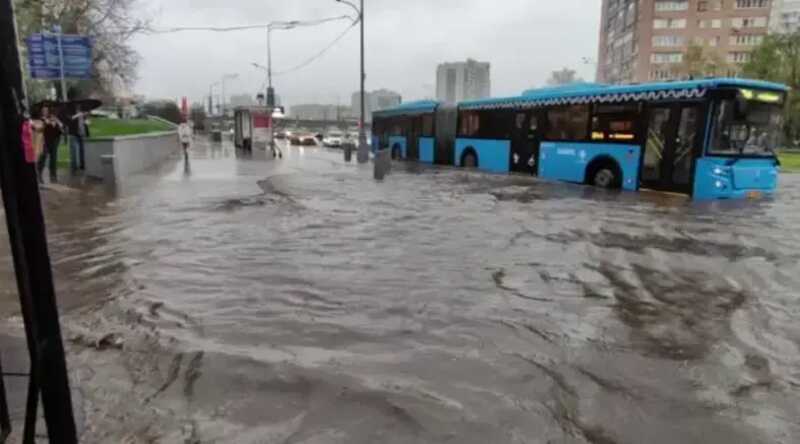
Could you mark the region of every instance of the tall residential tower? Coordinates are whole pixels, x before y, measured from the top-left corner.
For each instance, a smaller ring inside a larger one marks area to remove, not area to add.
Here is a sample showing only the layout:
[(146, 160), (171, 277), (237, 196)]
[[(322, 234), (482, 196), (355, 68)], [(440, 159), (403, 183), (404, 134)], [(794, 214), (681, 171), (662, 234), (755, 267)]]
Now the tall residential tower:
[(603, 0), (597, 75), (598, 81), (606, 83), (630, 83), (676, 79), (686, 77), (690, 74), (696, 75), (697, 66), (691, 66), (687, 53), (690, 45), (703, 48), (703, 59), (716, 61), (706, 68), (702, 75), (736, 76), (749, 59), (751, 50), (760, 43), (768, 32), (773, 0)]
[(490, 64), (469, 59), (465, 62), (439, 64), (437, 71), (437, 99), (443, 102), (452, 103), (489, 97), (491, 93)]

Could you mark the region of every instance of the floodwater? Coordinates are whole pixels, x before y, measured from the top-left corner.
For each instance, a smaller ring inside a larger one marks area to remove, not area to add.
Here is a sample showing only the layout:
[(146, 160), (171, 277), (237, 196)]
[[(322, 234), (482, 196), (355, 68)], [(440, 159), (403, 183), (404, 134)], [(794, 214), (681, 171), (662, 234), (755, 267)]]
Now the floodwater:
[[(608, 193), (579, 186), (398, 163), (384, 182), (373, 181), (371, 167), (343, 163), (341, 152), (286, 146), (284, 160), (237, 157), (233, 148), (199, 141), (189, 156), (112, 190), (97, 185), (77, 190), (45, 190), (46, 213), (72, 381), (82, 394), (84, 442), (277, 443), (800, 443), (800, 303), (800, 176), (784, 175), (779, 196), (772, 201), (695, 204), (680, 198), (634, 193)], [(3, 229), (0, 296), (6, 330), (20, 329), (16, 298)]]

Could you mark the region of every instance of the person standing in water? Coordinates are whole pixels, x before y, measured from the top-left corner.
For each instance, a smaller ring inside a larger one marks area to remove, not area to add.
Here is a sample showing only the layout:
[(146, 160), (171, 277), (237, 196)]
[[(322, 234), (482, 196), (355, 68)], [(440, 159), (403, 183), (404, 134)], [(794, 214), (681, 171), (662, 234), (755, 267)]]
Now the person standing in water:
[(184, 119), (180, 124), (178, 130), (179, 139), (185, 154), (190, 146), (193, 139), (193, 132), (188, 122)]
[(43, 124), (44, 148), (38, 160), (38, 171), (39, 181), (43, 184), (43, 172), (45, 165), (49, 158), (49, 166), (50, 182), (53, 183), (57, 182), (57, 165), (59, 144), (63, 133), (63, 123), (50, 111), (49, 107), (45, 106), (41, 110), (41, 120)]
[(70, 166), (73, 173), (81, 170), (85, 170), (85, 151), (84, 140), (88, 135), (87, 114), (83, 112), (79, 104), (76, 109), (76, 113), (69, 117), (68, 127), (70, 138)]

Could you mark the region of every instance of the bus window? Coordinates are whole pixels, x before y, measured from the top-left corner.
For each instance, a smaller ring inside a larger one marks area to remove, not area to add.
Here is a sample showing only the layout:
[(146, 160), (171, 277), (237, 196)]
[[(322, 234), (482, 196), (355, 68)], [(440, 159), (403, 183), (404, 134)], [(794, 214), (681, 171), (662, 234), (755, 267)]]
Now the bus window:
[(433, 137), (434, 133), (434, 116), (431, 114), (427, 114), (422, 116), (422, 137)]
[(549, 140), (582, 141), (587, 139), (589, 123), (589, 105), (574, 105), (568, 106), (557, 107), (547, 111), (548, 127), (546, 137)]
[(596, 105), (592, 119), (591, 139), (595, 141), (628, 142), (633, 142), (636, 138), (636, 123), (638, 116), (638, 105), (634, 104), (621, 105), (617, 104), (613, 105)]
[(774, 156), (774, 150), (779, 146), (781, 139), (783, 119), (783, 107), (778, 104), (750, 102), (744, 111), (737, 111), (735, 101), (731, 99), (726, 99), (718, 102), (715, 108), (713, 124), (712, 137), (709, 148), (709, 154), (726, 156), (737, 155), (762, 156)]
[(472, 111), (466, 111), (461, 114), (459, 129), (459, 136), (468, 137), (475, 137), (478, 135), (480, 128), (480, 121), (479, 117), (478, 112)]

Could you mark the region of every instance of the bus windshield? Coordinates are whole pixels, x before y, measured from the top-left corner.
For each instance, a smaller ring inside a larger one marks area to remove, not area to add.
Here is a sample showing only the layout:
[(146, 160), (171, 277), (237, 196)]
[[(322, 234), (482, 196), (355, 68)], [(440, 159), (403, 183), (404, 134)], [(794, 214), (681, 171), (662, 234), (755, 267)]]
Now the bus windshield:
[[(739, 102), (734, 99), (723, 99), (718, 102), (715, 108), (711, 141), (708, 154), (731, 156), (773, 156), (780, 143), (783, 124), (783, 107), (776, 103), (769, 103), (753, 101)], [(744, 107), (739, 103), (745, 103)]]

